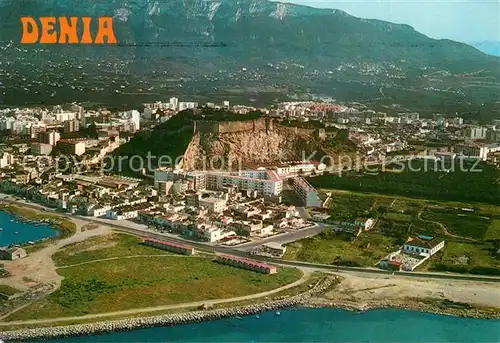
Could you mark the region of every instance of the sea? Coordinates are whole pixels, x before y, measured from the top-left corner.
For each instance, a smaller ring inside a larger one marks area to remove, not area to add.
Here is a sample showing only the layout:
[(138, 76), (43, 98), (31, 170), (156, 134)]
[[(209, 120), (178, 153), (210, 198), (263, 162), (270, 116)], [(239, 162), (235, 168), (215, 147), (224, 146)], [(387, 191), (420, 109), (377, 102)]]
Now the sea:
[(93, 336), (83, 336), (49, 341), (53, 343), (118, 342), (247, 342), (253, 343), (270, 342), (428, 342), (500, 342), (500, 320), (464, 318), (393, 309), (380, 309), (360, 313), (328, 308), (297, 308), (239, 318), (231, 318), (193, 324), (143, 329), (133, 331), (112, 333)]
[(26, 222), (21, 219), (6, 212), (0, 210), (0, 246), (6, 246), (12, 244), (19, 244), (26, 243), (30, 241), (37, 241), (45, 238), (56, 237), (59, 233), (59, 231), (55, 229), (48, 224), (42, 223), (37, 224)]

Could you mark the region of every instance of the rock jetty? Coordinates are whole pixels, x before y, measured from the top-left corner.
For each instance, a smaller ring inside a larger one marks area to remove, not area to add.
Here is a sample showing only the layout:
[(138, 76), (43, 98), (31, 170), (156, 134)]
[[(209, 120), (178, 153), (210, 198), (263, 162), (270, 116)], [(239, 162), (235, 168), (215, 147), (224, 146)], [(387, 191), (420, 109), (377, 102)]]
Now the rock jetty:
[(334, 276), (329, 276), (304, 293), (283, 299), (256, 304), (238, 307), (181, 313), (147, 317), (84, 324), (31, 329), (25, 329), (13, 331), (0, 332), (0, 338), (5, 341), (18, 341), (48, 339), (86, 335), (93, 335), (110, 332), (127, 331), (136, 329), (194, 323), (232, 317), (252, 315), (264, 312), (293, 307), (306, 303), (309, 298), (316, 295), (324, 293), (336, 280)]

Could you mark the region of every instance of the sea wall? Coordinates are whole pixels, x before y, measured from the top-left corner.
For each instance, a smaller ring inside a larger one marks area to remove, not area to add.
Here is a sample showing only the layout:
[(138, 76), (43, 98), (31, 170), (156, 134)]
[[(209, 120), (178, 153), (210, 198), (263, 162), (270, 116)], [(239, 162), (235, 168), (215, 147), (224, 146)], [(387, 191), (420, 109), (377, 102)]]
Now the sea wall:
[(26, 329), (0, 332), (0, 338), (5, 341), (20, 341), (42, 339), (49, 339), (87, 335), (94, 335), (108, 332), (127, 331), (136, 329), (181, 324), (187, 324), (219, 319), (231, 317), (251, 315), (259, 313), (297, 306), (305, 303), (311, 297), (324, 292), (337, 280), (335, 276), (329, 276), (321, 282), (319, 282), (309, 290), (301, 294), (287, 298), (258, 304), (231, 308), (200, 311), (140, 318), (128, 319), (94, 323), (75, 325), (44, 328)]

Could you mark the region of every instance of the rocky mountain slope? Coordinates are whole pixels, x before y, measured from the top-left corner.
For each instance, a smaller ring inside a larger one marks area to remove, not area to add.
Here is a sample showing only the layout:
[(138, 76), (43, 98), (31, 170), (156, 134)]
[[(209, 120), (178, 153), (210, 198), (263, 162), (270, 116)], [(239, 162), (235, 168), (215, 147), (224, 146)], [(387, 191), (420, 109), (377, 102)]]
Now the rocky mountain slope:
[[(390, 105), (397, 103), (414, 108), (430, 102), (437, 107), (475, 102), (486, 103), (493, 101), (499, 89), (500, 73), (500, 59), (483, 53), (468, 45), (447, 40), (435, 40), (419, 33), (409, 26), (357, 18), (338, 10), (321, 9), (264, 0), (122, 0), (96, 1), (68, 0), (0, 0), (0, 12), (2, 51), (7, 61), (1, 64), (4, 103), (37, 102), (61, 102), (81, 100), (119, 106), (156, 100), (173, 94), (194, 97), (200, 101), (223, 99), (269, 101), (277, 98), (306, 97), (312, 94), (332, 96), (339, 100), (364, 100)], [(118, 46), (20, 46), (20, 15), (44, 16), (53, 15), (92, 16), (113, 16)]]
[[(162, 165), (169, 161), (175, 162), (185, 169), (191, 170), (195, 169), (253, 167), (257, 164), (276, 163), (280, 161), (301, 160), (306, 159), (319, 160), (323, 155), (328, 154), (333, 157), (342, 154), (355, 152), (356, 148), (354, 144), (348, 140), (348, 136), (336, 134), (332, 131), (324, 140), (320, 140), (313, 130), (301, 129), (283, 126), (278, 123), (272, 123), (258, 112), (245, 115), (240, 115), (224, 111), (215, 111), (207, 109), (193, 111), (191, 110), (183, 111), (166, 122), (161, 124), (150, 130), (141, 131), (127, 143), (120, 147), (112, 153), (116, 157), (115, 166), (119, 166), (118, 157), (128, 156), (129, 160), (133, 156), (151, 156), (151, 167), (155, 168), (161, 160)], [(216, 130), (210, 131), (213, 126), (205, 126), (205, 129), (201, 129), (203, 122), (212, 124), (216, 123), (225, 127), (225, 131)], [(266, 125), (251, 125), (257, 121)]]
[(270, 132), (262, 131), (246, 131), (230, 133), (214, 134), (210, 134), (202, 133), (194, 136), (184, 155), (183, 167), (187, 169), (203, 169), (227, 167), (235, 168), (257, 164), (274, 163), (280, 161), (301, 160), (308, 157), (311, 153), (320, 149), (318, 142), (314, 140), (311, 136), (297, 134), (283, 128), (277, 128)]

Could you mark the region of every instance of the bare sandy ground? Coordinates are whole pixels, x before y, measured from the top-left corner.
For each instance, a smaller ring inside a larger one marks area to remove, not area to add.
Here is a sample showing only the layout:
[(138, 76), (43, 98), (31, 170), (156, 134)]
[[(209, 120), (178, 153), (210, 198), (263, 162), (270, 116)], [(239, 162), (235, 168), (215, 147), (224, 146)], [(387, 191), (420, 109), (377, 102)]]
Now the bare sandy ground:
[(425, 299), (446, 299), (455, 302), (465, 303), (475, 306), (482, 306), (500, 308), (500, 292), (498, 283), (457, 280), (437, 279), (428, 279), (390, 275), (351, 273), (336, 273), (344, 279), (335, 289), (324, 295), (321, 299), (317, 299), (318, 303), (328, 301), (339, 304), (346, 304), (356, 308), (373, 307), (380, 305), (402, 304), (410, 298)]
[(29, 255), (25, 258), (12, 261), (4, 261), (5, 269), (11, 273), (10, 277), (4, 279), (0, 279), (0, 284), (10, 286), (21, 290), (25, 290), (41, 284), (50, 284), (54, 286), (53, 290), (58, 289), (61, 283), (62, 277), (58, 275), (53, 261), (52, 256), (57, 250), (67, 245), (83, 241), (91, 237), (106, 235), (111, 233), (111, 228), (101, 225), (97, 228), (90, 230), (81, 229), (88, 223), (77, 219), (72, 219), (75, 223), (77, 227), (76, 232), (73, 236), (60, 240), (55, 241), (51, 243), (46, 247)]

